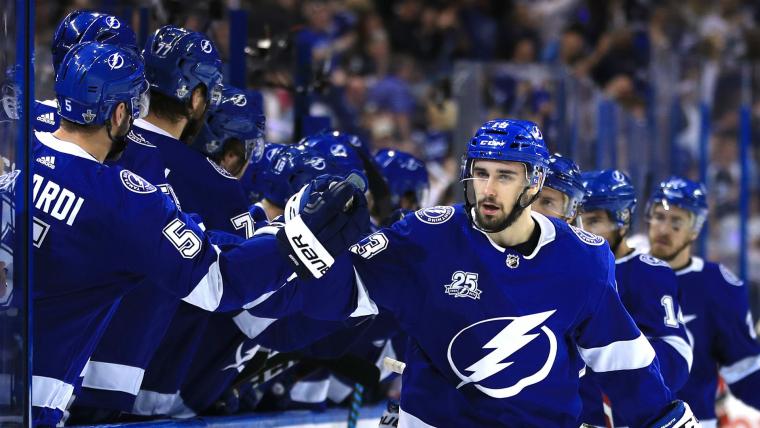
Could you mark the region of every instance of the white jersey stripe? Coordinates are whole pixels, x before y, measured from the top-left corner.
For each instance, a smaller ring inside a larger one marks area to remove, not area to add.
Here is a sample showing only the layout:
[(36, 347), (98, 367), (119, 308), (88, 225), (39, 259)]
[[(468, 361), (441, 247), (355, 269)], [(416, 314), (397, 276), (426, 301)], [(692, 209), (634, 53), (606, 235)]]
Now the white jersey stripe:
[(137, 367), (125, 365), (91, 360), (87, 365), (87, 370), (82, 382), (82, 386), (93, 389), (124, 392), (129, 394), (136, 395), (139, 391), (144, 375), (144, 369)]
[(63, 411), (66, 409), (74, 390), (73, 385), (68, 384), (60, 380), (48, 377), (40, 376), (33, 376), (32, 381), (32, 406), (56, 409)]
[(222, 276), (220, 271), (218, 258), (209, 268), (207, 273), (196, 286), (189, 295), (181, 299), (188, 303), (208, 311), (213, 311), (217, 309), (221, 301), (223, 292)]
[(760, 369), (760, 355), (755, 355), (743, 359), (731, 365), (722, 367), (720, 370), (720, 374), (729, 385), (741, 380)]
[(643, 335), (639, 335), (636, 339), (625, 341), (617, 341), (605, 346), (587, 349), (578, 347), (579, 352), (586, 365), (596, 372), (605, 372), (623, 370), (630, 370), (643, 368), (649, 366), (655, 358), (655, 353), (649, 342)]
[(678, 336), (664, 336), (658, 338), (663, 341), (672, 347), (686, 360), (688, 367), (689, 371), (691, 371), (692, 364), (693, 360), (693, 352), (691, 346), (682, 338)]
[(329, 378), (321, 381), (300, 381), (294, 384), (290, 392), (290, 399), (297, 402), (304, 403), (320, 403), (326, 400), (327, 398), (330, 381)]

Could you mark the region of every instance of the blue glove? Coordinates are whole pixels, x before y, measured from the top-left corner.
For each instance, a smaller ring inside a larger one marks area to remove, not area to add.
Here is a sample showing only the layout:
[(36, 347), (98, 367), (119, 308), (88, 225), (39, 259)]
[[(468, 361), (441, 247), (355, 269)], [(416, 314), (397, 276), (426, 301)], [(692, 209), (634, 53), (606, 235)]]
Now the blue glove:
[(646, 427), (651, 428), (698, 428), (700, 425), (687, 403), (678, 400), (673, 402), (664, 409), (658, 418), (646, 424)]
[(334, 263), (334, 258), (370, 232), (369, 213), (365, 196), (366, 182), (359, 174), (351, 174), (344, 181), (334, 177), (321, 176), (307, 185), (287, 202), (285, 209), (285, 226), (276, 233), (280, 249), (293, 264), (296, 274), (302, 279), (321, 278)]

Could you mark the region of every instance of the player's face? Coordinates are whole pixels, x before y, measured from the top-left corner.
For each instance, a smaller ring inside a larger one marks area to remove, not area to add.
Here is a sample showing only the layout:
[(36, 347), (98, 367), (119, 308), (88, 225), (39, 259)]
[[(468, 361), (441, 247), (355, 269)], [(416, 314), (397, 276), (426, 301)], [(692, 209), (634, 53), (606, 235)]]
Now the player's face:
[(607, 211), (603, 210), (592, 210), (581, 213), (583, 228), (585, 230), (605, 238), (610, 245), (617, 242), (619, 239), (619, 229), (616, 224), (612, 219)]
[(479, 224), (486, 229), (497, 229), (503, 225), (516, 203), (519, 196), (527, 185), (526, 168), (523, 163), (483, 160), (476, 160), (472, 167), (472, 184), (476, 199), (476, 217)]
[(671, 206), (666, 209), (661, 203), (653, 206), (648, 218), (649, 227), (648, 232), (652, 255), (663, 260), (668, 261), (672, 260), (682, 251), (686, 249), (697, 236), (692, 227), (693, 219), (692, 213), (679, 207)]
[(569, 222), (570, 220), (565, 217), (566, 207), (567, 209), (568, 198), (564, 193), (546, 186), (544, 186), (537, 199), (532, 205), (532, 209), (544, 215), (559, 218)]

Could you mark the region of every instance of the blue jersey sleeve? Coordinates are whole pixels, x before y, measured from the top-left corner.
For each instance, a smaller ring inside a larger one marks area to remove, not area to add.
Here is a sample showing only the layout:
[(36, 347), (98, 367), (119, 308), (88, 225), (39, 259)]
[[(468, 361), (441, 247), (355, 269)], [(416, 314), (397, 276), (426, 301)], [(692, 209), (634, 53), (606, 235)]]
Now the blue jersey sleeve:
[(634, 426), (640, 426), (662, 409), (673, 399), (671, 392), (664, 384), (654, 350), (647, 340), (635, 324), (621, 302), (615, 287), (614, 260), (610, 252), (608, 266), (607, 284), (595, 284), (594, 289), (598, 290), (590, 300), (586, 319), (582, 320), (576, 340), (580, 354), (589, 369), (593, 371), (594, 379), (609, 397), (615, 410)]
[(643, 253), (636, 263), (637, 270), (631, 272), (632, 285), (621, 298), (639, 328), (650, 342), (656, 353), (665, 382), (672, 391), (678, 391), (687, 381), (693, 358), (692, 350), (688, 340), (685, 327), (681, 320), (681, 310), (678, 300), (678, 286), (675, 274), (665, 262)]
[(412, 237), (413, 233), (418, 235), (426, 232), (421, 228), (415, 227), (417, 223), (413, 213), (387, 228), (383, 228), (365, 238), (351, 248), (358, 281), (369, 290), (370, 297), (376, 304), (385, 308), (394, 313), (398, 314), (409, 309), (404, 303), (420, 301), (424, 288), (416, 286), (414, 280), (416, 271), (410, 262), (409, 255), (413, 254), (421, 257), (426, 253)]
[(136, 187), (140, 192), (128, 189), (122, 192), (121, 204), (117, 207), (119, 226), (114, 229), (124, 265), (138, 267), (141, 273), (155, 280), (169, 291), (181, 297), (188, 303), (210, 311), (219, 311), (236, 309), (270, 291), (287, 278), (292, 271), (278, 251), (274, 236), (265, 235), (227, 247), (223, 251), (217, 246), (212, 244), (203, 230), (190, 215), (180, 211), (170, 198), (139, 177), (126, 170), (120, 170), (124, 182), (142, 183)]
[(737, 278), (725, 267), (720, 264), (716, 288), (716, 302), (720, 303), (713, 306), (713, 316), (716, 328), (716, 340), (714, 352), (720, 365), (720, 374), (729, 386), (732, 393), (738, 398), (747, 404), (760, 410), (760, 395), (758, 391), (760, 387), (760, 344), (758, 344), (753, 320), (749, 310), (747, 290), (743, 283)]

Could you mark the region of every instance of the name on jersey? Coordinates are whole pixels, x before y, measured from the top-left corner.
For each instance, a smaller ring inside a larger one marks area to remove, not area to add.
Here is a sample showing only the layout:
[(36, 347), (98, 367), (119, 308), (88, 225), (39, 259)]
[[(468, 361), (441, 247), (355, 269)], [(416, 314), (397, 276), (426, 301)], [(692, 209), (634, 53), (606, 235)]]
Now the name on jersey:
[(71, 191), (37, 174), (33, 174), (33, 204), (35, 208), (48, 214), (57, 220), (64, 221), (67, 225), (72, 226), (83, 204), (84, 199), (78, 196)]

